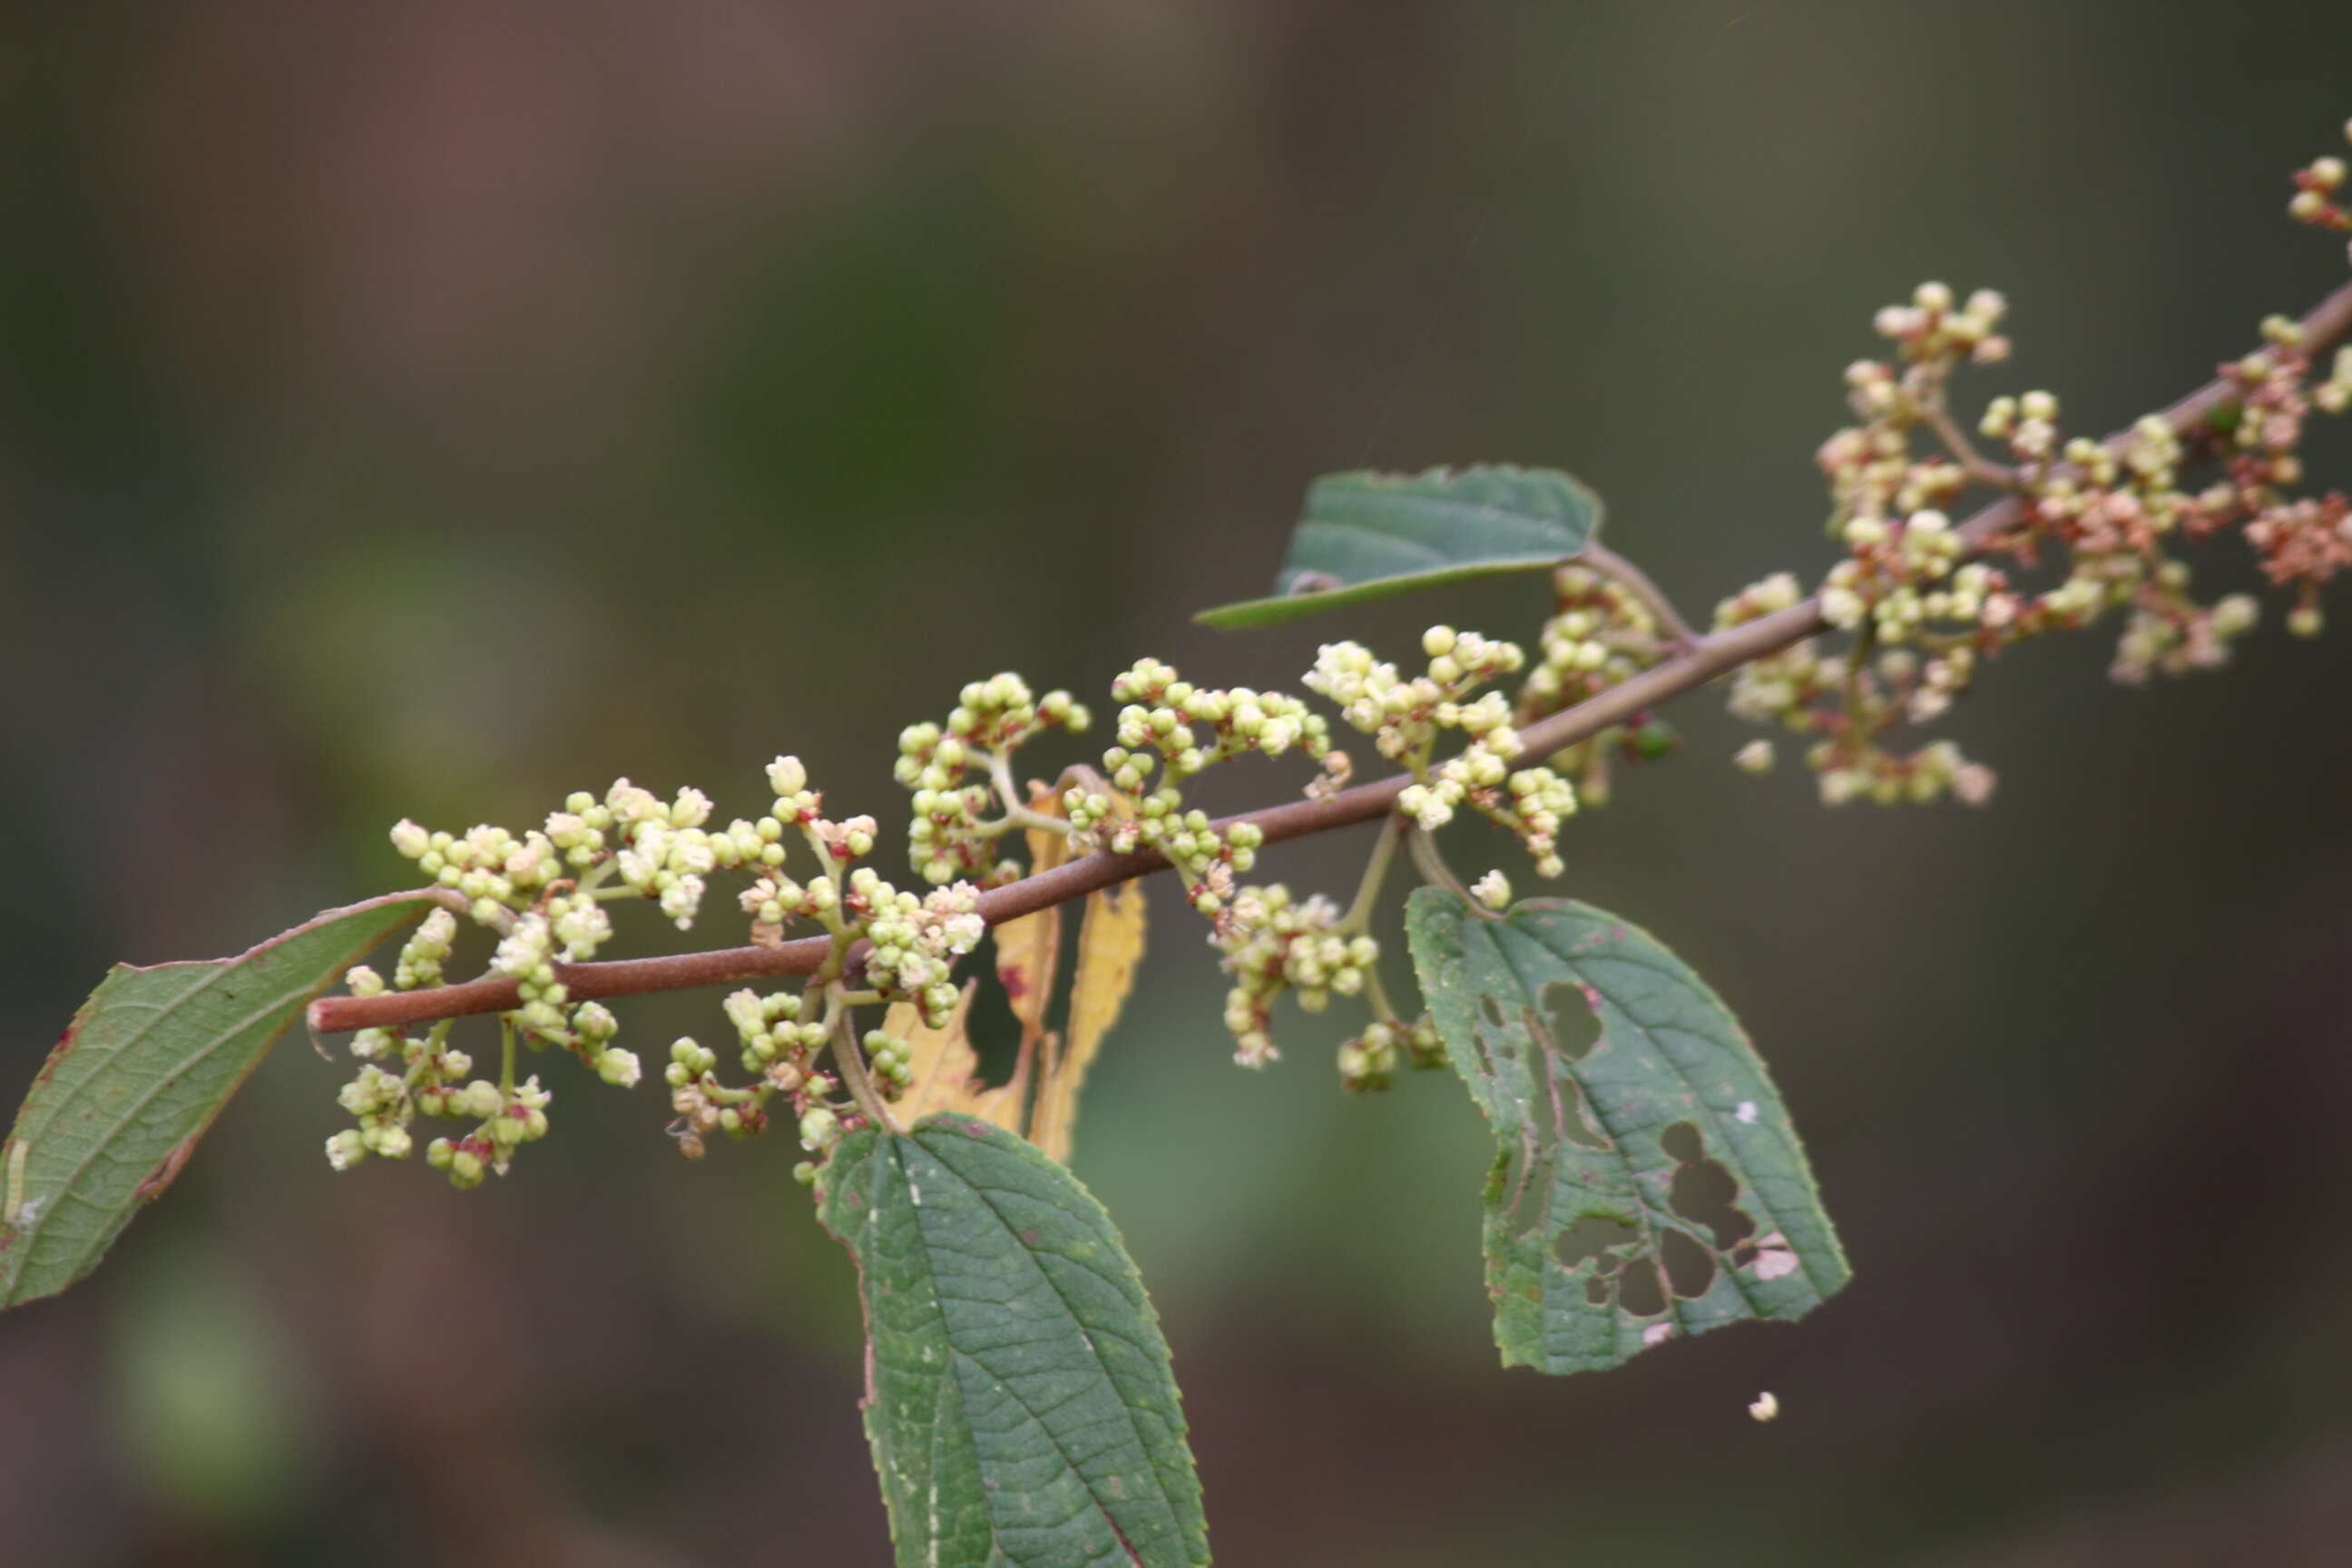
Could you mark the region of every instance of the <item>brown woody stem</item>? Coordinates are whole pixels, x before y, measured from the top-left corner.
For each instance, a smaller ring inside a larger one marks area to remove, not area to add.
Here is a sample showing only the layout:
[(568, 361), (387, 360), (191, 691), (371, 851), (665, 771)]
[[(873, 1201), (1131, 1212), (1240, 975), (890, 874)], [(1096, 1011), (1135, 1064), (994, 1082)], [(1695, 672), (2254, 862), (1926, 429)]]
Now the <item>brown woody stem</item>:
[[(1827, 629), (1816, 597), (1691, 642), (1683, 652), (1581, 703), (1530, 725), (1518, 733), (1525, 752), (1538, 757), (1591, 737), (1727, 672)], [(772, 946), (750, 946), (671, 956), (557, 965), (559, 979), (574, 1001), (806, 975), (821, 968), (834, 945), (831, 936), (817, 936)], [(513, 980), (487, 977), (454, 985), (364, 997), (331, 996), (311, 1003), (308, 1019), (314, 1032), (334, 1033), (509, 1010), (520, 1005)], [(991, 925), (1000, 923), (1168, 868), (1157, 854), (1096, 853), (981, 895), (977, 910)], [(1412, 778), (1402, 773), (1318, 799), (1294, 800), (1221, 821), (1220, 827), (1244, 821), (1258, 826), (1267, 842), (1278, 842), (1384, 818)], [(2315, 356), (2352, 331), (2352, 283), (2334, 291), (2303, 320), (2305, 351)], [(2177, 433), (2189, 435), (2237, 394), (2231, 383), (2217, 378), (2164, 410), (2161, 416)], [(1969, 556), (1979, 555), (2019, 518), (2021, 500), (2011, 494), (1972, 514), (1958, 529)], [(2107, 437), (2107, 448), (2120, 452), (2128, 432)]]

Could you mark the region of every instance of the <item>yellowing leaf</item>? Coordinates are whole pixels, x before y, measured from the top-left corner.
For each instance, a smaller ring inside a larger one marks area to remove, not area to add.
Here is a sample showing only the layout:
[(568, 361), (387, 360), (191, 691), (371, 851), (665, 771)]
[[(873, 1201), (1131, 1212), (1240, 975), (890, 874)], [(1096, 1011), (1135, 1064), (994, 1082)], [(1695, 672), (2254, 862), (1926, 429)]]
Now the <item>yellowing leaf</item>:
[(1090, 1067), (1129, 993), (1144, 951), (1146, 908), (1141, 886), (1129, 882), (1089, 896), (1081, 929), (1065, 1049), (1048, 1036), (1032, 1120), (1032, 1140), (1052, 1158), (1066, 1163), (1070, 1157), (1079, 1090)]
[[(1062, 934), (1062, 916), (1058, 904), (1005, 922), (992, 929), (997, 973), (1013, 1013), (1023, 1025), (1022, 1062), (1028, 1063), (1045, 1029), (1045, 1014), (1053, 996)], [(1068, 842), (1066, 835), (1034, 829), (1026, 834), (1031, 858), (1030, 876), (1057, 868), (1068, 858)], [(1059, 816), (1058, 796), (1046, 790), (1032, 797), (1031, 810)]]
[(910, 1003), (894, 1004), (884, 1019), (886, 1032), (910, 1044), (910, 1087), (891, 1110), (900, 1124), (909, 1126), (939, 1111), (953, 1111), (982, 1118), (1019, 1135), (1030, 1068), (1024, 1058), (1007, 1084), (991, 1087), (980, 1081), (978, 1058), (969, 1041), (966, 1026), (977, 983), (967, 983), (947, 1024), (934, 1030), (924, 1024), (919, 1007)]

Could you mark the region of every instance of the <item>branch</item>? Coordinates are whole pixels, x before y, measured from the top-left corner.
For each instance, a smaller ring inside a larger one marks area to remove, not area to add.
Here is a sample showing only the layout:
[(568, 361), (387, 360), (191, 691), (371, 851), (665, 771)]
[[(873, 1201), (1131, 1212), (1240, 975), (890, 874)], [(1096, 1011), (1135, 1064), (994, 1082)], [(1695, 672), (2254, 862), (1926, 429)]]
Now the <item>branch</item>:
[[(1817, 596), (1722, 632), (1697, 637), (1681, 654), (1518, 733), (1525, 751), (1538, 757), (1584, 740), (1737, 668), (1827, 629)], [(810, 974), (821, 967), (833, 942), (821, 935), (772, 946), (751, 946), (672, 956), (556, 965), (571, 999), (578, 1001)], [(308, 1016), (313, 1031), (333, 1033), (509, 1010), (520, 1005), (513, 980), (487, 977), (454, 985), (366, 997), (327, 997), (311, 1004)], [(995, 925), (1168, 868), (1159, 855), (1097, 853), (982, 894), (977, 908), (986, 922)], [(1261, 829), (1266, 842), (1279, 842), (1381, 819), (1412, 779), (1398, 775), (1318, 799), (1293, 801), (1220, 821), (1220, 828), (1246, 821)], [(2303, 320), (2305, 350), (2315, 354), (2352, 332), (2352, 283), (2336, 289)], [(2161, 416), (2178, 434), (2191, 434), (2235, 395), (2231, 384), (2217, 378), (2164, 410)], [(2012, 494), (1973, 513), (1958, 531), (1972, 558), (2018, 520), (2021, 503)], [(2107, 437), (2108, 450), (2122, 451), (2128, 431)]]
[(1695, 647), (1702, 638), (1685, 620), (1658, 585), (1634, 563), (1595, 542), (1588, 542), (1574, 559), (1576, 563), (1582, 564), (1620, 584), (1649, 609), (1678, 653)]
[(1944, 399), (1943, 388), (1938, 384), (1932, 397), (1927, 400), (1921, 410), (1922, 419), (1969, 478), (1980, 485), (1999, 490), (2014, 491), (2021, 483), (2017, 469), (1985, 458), (1953, 417)]

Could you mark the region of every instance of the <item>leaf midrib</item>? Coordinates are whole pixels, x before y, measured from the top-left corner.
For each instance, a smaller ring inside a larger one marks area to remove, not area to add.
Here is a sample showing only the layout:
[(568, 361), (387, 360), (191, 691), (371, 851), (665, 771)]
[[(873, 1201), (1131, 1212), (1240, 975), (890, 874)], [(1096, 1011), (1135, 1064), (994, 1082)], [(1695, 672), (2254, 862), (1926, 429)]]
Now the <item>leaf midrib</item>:
[[(1071, 1326), (1089, 1341), (1093, 1331), (1078, 1316), (1076, 1309), (986, 1190), (912, 1136), (905, 1140), (973, 1194), (1004, 1232), (1012, 1247), (1061, 1307)], [(943, 1314), (941, 1326), (951, 1353), (971, 1363), (996, 1382), (1045, 1436), (1067, 1471), (1076, 1477), (1120, 1544), (1139, 1568), (1145, 1568), (1099, 1494), (1095, 1481), (1081, 1469), (1037, 1410), (1009, 1384), (990, 1372), (949, 1335)], [(1089, 1346), (1087, 1353), (1116, 1396), (1160, 1506), (1167, 1513), (1178, 1546), (1182, 1547), (1187, 1538), (1182, 1518), (1160, 1475), (1152, 1450), (1108, 1363)], [(1119, 1280), (1079, 1259), (1059, 1256), (1113, 1287), (1123, 1299), (1127, 1294)], [(917, 1205), (918, 1223), (925, 1228), (927, 1248), (931, 1245), (922, 1205)], [(1109, 1337), (1135, 1345), (1129, 1335), (1111, 1330)], [(912, 1176), (900, 1155), (900, 1168), (911, 1185)], [(938, 1293), (937, 1273), (933, 1270), (933, 1290)], [(991, 1510), (992, 1535), (996, 1532)]]

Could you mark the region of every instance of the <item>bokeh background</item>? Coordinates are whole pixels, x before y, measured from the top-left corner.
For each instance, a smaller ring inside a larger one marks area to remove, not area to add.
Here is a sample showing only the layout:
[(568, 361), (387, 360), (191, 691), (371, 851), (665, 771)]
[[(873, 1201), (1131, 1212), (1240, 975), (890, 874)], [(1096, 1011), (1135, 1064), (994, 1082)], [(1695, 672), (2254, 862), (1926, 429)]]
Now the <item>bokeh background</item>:
[[(1092, 696), (1144, 651), (1215, 683), (1293, 683), (1330, 625), (1219, 637), (1186, 616), (1267, 584), (1306, 481), (1328, 469), (1494, 458), (1565, 466), (1610, 498), (1610, 538), (1696, 608), (1769, 569), (1825, 563), (1812, 451), (1874, 309), (1928, 276), (2010, 292), (2021, 355), (1974, 391), (2057, 385), (2077, 426), (2102, 430), (2182, 391), (2344, 276), (2342, 248), (2284, 223), (2285, 171), (2333, 147), (2352, 101), (2352, 18), (2339, 4), (1697, 1), (1494, 5), (1276, 0), (481, 6), (8, 6), (0, 19), (0, 1068), (13, 1096), (108, 962), (215, 955), (401, 879), (389, 822), (522, 824), (616, 773), (756, 805), (765, 758), (797, 750), (833, 799), (898, 821), (891, 738), (1001, 667)], [(1483, 1126), (1443, 1077), (1344, 1100), (1328, 1062), (1343, 1020), (1291, 1018), (1274, 1071), (1231, 1067), (1212, 953), (1161, 888), (1148, 977), (1088, 1095), (1076, 1163), (1124, 1226), (1177, 1348), (1221, 1561), (1241, 1564), (2330, 1564), (2352, 1559), (2352, 1175), (2345, 982), (2352, 968), (2352, 651), (2270, 628), (2227, 674), (2130, 691), (2105, 683), (2104, 635), (2005, 659), (1951, 729), (2004, 775), (1990, 811), (1823, 812), (1801, 771), (1746, 779), (1717, 693), (1676, 706), (1689, 745), (1571, 827), (1569, 887), (1666, 935), (1743, 1010), (1804, 1130), (1858, 1278), (1813, 1321), (1683, 1343), (1608, 1376), (1551, 1381), (1496, 1367), (1475, 1256)], [(555, 1134), (494, 1188), (460, 1198), (419, 1165), (333, 1176), (319, 1155), (342, 1069), (286, 1046), (97, 1279), (0, 1323), (0, 1563), (883, 1564), (885, 1531), (859, 1429), (851, 1268), (810, 1221), (785, 1140), (677, 1159), (658, 1098), (559, 1077)], [(1360, 618), (1345, 631), (1397, 640), (1432, 616), (1528, 633), (1543, 602), (1531, 582)], [(626, 1006), (638, 1049), (720, 1026), (713, 995)], [(1273, 857), (1295, 883), (1350, 886), (1354, 839)], [(1208, 791), (1224, 807), (1285, 795), (1298, 779), (1255, 765)], [(2352, 476), (2352, 447), (2332, 430), (2315, 463)]]

